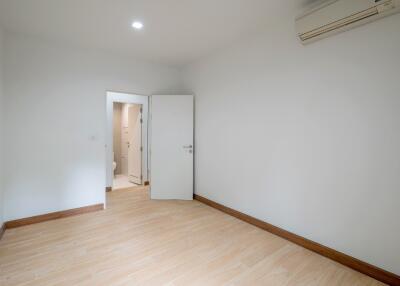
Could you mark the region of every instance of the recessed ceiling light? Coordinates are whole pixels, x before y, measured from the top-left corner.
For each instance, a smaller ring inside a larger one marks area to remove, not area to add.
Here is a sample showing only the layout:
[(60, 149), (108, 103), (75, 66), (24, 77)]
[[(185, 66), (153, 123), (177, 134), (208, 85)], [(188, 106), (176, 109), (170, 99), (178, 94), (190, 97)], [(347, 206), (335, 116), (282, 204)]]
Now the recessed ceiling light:
[(132, 24), (132, 27), (137, 30), (140, 30), (144, 27), (143, 23), (138, 21), (134, 21)]

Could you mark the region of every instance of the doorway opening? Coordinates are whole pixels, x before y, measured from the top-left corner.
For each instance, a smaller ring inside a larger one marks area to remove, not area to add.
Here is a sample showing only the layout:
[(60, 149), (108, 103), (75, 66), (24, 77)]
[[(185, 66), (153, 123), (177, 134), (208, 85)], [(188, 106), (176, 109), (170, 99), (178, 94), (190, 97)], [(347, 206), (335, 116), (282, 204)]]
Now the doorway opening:
[(107, 159), (106, 164), (106, 191), (112, 191), (122, 189), (132, 188), (148, 184), (148, 97), (139, 95), (115, 92), (107, 92), (107, 136), (106, 155)]
[[(194, 97), (190, 95), (159, 95), (145, 96), (115, 92), (107, 92), (107, 108), (106, 169), (106, 191), (112, 191), (114, 184), (120, 184), (113, 178), (125, 180), (123, 183), (135, 184), (144, 184), (149, 192), (149, 198), (156, 200), (193, 200), (194, 174)], [(121, 143), (114, 142), (114, 110), (119, 108), (118, 104), (122, 104), (121, 109), (121, 118), (125, 107), (125, 114), (128, 114), (127, 125), (115, 123), (121, 127)], [(141, 155), (141, 166), (137, 159), (140, 155), (133, 156), (129, 159), (129, 148), (125, 153), (128, 157), (124, 163), (123, 156), (117, 154), (127, 146), (132, 147), (131, 152)], [(128, 171), (128, 178), (118, 177), (123, 168)], [(128, 127), (129, 130), (125, 130), (125, 134), (129, 139), (123, 140), (123, 127)], [(117, 151), (113, 146), (121, 144), (121, 150)], [(141, 129), (141, 137), (137, 136)], [(120, 163), (114, 160), (120, 158)], [(125, 188), (119, 185), (115, 188)], [(105, 202), (108, 197), (105, 193)], [(133, 164), (128, 164), (131, 159)], [(149, 151), (151, 144), (151, 153)], [(149, 115), (151, 109), (151, 117)]]
[(143, 150), (142, 141), (143, 117), (143, 106), (140, 104), (134, 104), (118, 102), (114, 102), (113, 106), (113, 182), (112, 189), (114, 190), (134, 187), (143, 185), (142, 162), (142, 154)]

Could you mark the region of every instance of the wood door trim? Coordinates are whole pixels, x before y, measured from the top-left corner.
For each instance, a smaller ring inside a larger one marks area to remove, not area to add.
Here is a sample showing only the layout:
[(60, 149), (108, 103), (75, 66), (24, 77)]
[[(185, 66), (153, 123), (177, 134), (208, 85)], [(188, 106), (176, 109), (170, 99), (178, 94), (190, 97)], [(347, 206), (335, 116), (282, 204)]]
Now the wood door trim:
[(6, 227), (5, 223), (3, 223), (0, 228), (0, 240), (2, 238), (5, 232), (6, 228)]
[(94, 205), (88, 206), (68, 210), (50, 213), (21, 219), (9, 221), (5, 222), (5, 228), (10, 229), (24, 226), (43, 222), (53, 220), (64, 218), (77, 215), (98, 211), (103, 210), (104, 208), (104, 204), (98, 204)]
[(343, 253), (310, 240), (290, 232), (278, 227), (235, 210), (201, 196), (195, 194), (194, 199), (216, 209), (239, 219), (260, 228), (276, 235), (312, 251), (364, 274), (382, 282), (394, 286), (400, 286), (400, 276), (372, 265)]

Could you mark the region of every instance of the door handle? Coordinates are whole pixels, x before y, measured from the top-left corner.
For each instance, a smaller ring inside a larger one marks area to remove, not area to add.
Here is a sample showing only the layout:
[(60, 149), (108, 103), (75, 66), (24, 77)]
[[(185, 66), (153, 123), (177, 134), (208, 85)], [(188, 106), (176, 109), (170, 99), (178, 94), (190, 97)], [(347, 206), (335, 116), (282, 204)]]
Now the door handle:
[(194, 147), (191, 145), (186, 145), (182, 147), (185, 149), (191, 149)]

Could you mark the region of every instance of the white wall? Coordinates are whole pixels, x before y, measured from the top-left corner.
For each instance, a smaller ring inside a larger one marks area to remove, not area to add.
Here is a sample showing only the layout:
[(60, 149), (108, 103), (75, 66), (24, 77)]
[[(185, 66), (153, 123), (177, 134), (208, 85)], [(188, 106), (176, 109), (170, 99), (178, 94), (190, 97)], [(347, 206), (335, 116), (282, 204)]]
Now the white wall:
[(196, 96), (196, 193), (203, 196), (393, 272), (400, 274), (400, 154), (399, 150), (400, 142), (400, 15), (396, 15), (308, 46), (302, 46), (296, 39), (292, 18), (266, 27), (265, 33), (252, 37), (223, 52), (194, 64), (186, 70), (186, 85), (192, 88)]
[(7, 34), (5, 49), (5, 88), (7, 96), (5, 100), (7, 126), (5, 184), (5, 220), (11, 220), (56, 211), (100, 203), (105, 201), (105, 172), (106, 90), (118, 90), (147, 95), (163, 92), (172, 93), (179, 92), (180, 79), (179, 72), (174, 69), (90, 51), (79, 50), (13, 34)]
[(3, 197), (4, 187), (4, 176), (3, 172), (4, 168), (3, 150), (4, 132), (4, 124), (3, 120), (4, 114), (4, 98), (3, 85), (4, 87), (3, 80), (3, 46), (4, 42), (3, 40), (4, 36), (1, 27), (0, 28), (0, 227), (1, 227), (4, 221), (3, 216), (4, 218), (3, 208), (4, 210), (4, 201)]

